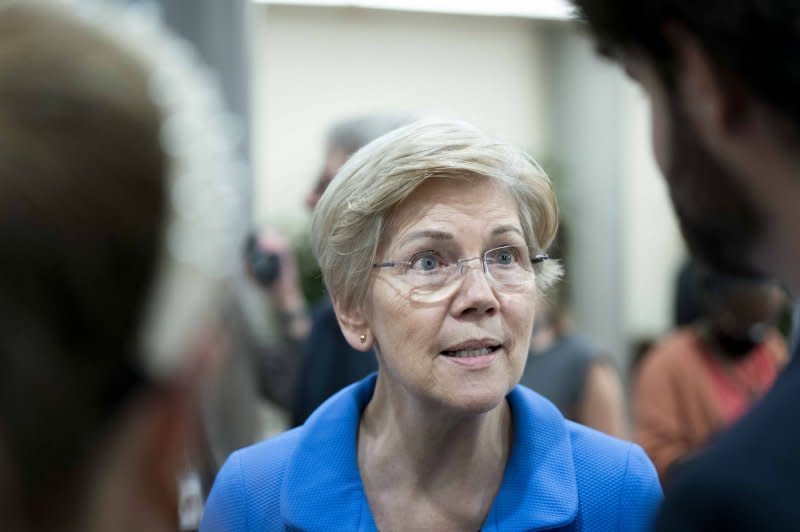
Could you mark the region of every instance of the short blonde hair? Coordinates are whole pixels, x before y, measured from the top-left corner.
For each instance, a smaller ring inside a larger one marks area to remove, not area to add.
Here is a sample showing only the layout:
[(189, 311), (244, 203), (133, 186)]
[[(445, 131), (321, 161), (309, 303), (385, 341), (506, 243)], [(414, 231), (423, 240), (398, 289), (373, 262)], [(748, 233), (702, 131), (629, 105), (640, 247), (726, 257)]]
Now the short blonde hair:
[[(556, 196), (548, 176), (529, 155), (507, 143), (491, 138), (471, 125), (460, 121), (420, 121), (397, 129), (373, 141), (358, 151), (342, 166), (315, 208), (312, 221), (312, 244), (328, 290), (344, 309), (357, 308), (364, 303), (378, 250), (390, 222), (393, 209), (425, 181), (432, 178), (467, 179), (490, 178), (507, 188), (517, 204), (524, 237), (532, 255), (548, 250), (558, 228), (559, 212)], [(543, 292), (561, 276), (561, 268), (556, 260), (545, 261), (537, 273), (537, 288)]]

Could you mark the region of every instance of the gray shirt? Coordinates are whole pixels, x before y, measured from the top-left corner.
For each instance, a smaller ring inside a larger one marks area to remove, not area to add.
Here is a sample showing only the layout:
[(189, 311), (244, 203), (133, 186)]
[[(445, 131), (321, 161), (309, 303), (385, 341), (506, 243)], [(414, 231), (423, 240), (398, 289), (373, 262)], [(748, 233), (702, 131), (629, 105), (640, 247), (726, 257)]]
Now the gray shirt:
[(532, 389), (545, 397), (555, 404), (566, 418), (575, 420), (578, 406), (582, 396), (589, 370), (594, 362), (601, 356), (599, 351), (579, 336), (572, 334), (560, 337), (545, 351), (537, 353), (530, 352), (520, 383)]

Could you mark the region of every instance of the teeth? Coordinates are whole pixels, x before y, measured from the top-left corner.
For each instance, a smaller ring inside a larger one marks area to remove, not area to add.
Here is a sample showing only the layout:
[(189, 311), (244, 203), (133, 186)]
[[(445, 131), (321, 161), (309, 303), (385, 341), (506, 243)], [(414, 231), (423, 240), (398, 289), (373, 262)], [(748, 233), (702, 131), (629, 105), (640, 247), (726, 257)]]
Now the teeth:
[(466, 358), (482, 356), (488, 355), (493, 350), (485, 346), (484, 348), (474, 349), (469, 349), (449, 352), (450, 356), (461, 358)]

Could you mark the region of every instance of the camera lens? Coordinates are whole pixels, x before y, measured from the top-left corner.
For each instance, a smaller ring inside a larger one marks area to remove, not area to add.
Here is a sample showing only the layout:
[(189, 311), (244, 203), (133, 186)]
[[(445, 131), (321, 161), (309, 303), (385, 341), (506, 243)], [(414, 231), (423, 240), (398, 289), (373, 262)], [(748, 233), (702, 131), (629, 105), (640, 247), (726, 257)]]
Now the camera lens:
[(255, 235), (251, 234), (246, 242), (245, 253), (246, 260), (253, 276), (259, 283), (265, 286), (271, 286), (276, 280), (280, 273), (280, 260), (278, 255), (274, 253), (264, 251), (259, 245)]

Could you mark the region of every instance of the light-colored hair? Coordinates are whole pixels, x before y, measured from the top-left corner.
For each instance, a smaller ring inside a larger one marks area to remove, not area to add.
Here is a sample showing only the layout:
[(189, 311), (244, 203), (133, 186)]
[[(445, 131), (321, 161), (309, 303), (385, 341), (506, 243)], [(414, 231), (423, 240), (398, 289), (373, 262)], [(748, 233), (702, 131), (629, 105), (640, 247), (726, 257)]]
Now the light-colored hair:
[[(423, 183), (432, 178), (463, 179), (470, 180), (484, 178), (492, 179), (509, 191), (518, 207), (523, 234), (532, 255), (546, 252), (558, 229), (559, 212), (555, 193), (548, 177), (538, 164), (527, 154), (511, 145), (488, 136), (471, 125), (460, 121), (420, 121), (395, 130), (373, 141), (357, 152), (343, 165), (315, 208), (312, 221), (312, 244), (329, 292), (346, 310), (360, 307), (365, 300), (378, 249), (390, 223), (393, 209)], [(542, 292), (561, 276), (561, 266), (551, 259), (537, 268), (536, 287)]]

